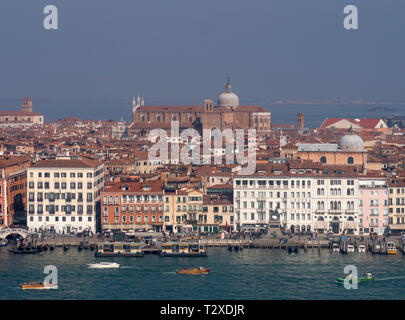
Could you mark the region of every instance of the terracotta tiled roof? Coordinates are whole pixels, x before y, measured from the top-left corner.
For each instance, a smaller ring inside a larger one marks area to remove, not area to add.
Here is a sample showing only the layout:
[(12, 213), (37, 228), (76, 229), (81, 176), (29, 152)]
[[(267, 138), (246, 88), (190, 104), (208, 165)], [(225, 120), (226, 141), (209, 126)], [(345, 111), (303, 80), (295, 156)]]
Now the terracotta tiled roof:
[(13, 156), (9, 157), (4, 157), (0, 158), (0, 168), (3, 168), (25, 162), (30, 161), (30, 159), (26, 157), (20, 156)]
[[(106, 183), (104, 193), (112, 192), (133, 193), (139, 193), (146, 194), (144, 193), (152, 194), (154, 193), (161, 194), (163, 189), (163, 182), (159, 180), (159, 181), (136, 182), (110, 182)], [(149, 190), (145, 190), (144, 187), (149, 187)], [(123, 189), (124, 186), (127, 187), (127, 191)]]
[[(137, 112), (153, 112), (151, 111), (160, 112), (188, 112), (186, 111), (193, 112), (204, 112), (204, 106), (142, 106), (137, 109)], [(215, 107), (213, 112), (231, 112), (232, 110), (236, 111), (253, 112), (269, 112), (269, 111), (259, 106), (251, 105), (241, 105), (236, 107), (231, 108), (223, 107)]]
[(33, 112), (19, 111), (0, 111), (0, 116), (42, 116), (41, 114)]
[(359, 121), (354, 120), (356, 119), (342, 118), (326, 118), (325, 120), (320, 127), (321, 128), (326, 128), (342, 120), (346, 120), (356, 125), (358, 125), (364, 128), (369, 129), (373, 129), (377, 126), (378, 122), (382, 119), (376, 118), (377, 119), (371, 118), (364, 118), (358, 119)]
[(83, 158), (81, 159), (70, 159), (72, 160), (66, 159), (68, 160), (62, 159), (55, 159), (43, 160), (38, 162), (33, 165), (31, 167), (48, 168), (60, 167), (69, 168), (94, 168), (101, 164), (98, 160), (94, 160)]

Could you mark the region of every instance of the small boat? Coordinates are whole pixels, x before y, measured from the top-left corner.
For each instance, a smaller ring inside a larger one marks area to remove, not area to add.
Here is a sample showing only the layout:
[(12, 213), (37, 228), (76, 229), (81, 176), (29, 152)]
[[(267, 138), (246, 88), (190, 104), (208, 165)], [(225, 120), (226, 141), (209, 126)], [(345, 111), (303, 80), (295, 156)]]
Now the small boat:
[(0, 239), (0, 247), (2, 247), (7, 246), (8, 242), (6, 239)]
[(372, 252), (376, 254), (380, 253), (381, 248), (380, 244), (376, 243), (375, 243), (373, 247), (373, 248)]
[(332, 245), (332, 251), (335, 252), (339, 252), (340, 250), (340, 248), (339, 243), (334, 242)]
[(365, 253), (366, 251), (366, 246), (364, 245), (359, 245), (357, 248), (358, 253)]
[(355, 248), (354, 245), (350, 244), (348, 245), (347, 246), (347, 252), (350, 253), (355, 252)]
[(117, 263), (111, 262), (99, 262), (101, 263), (88, 264), (89, 268), (98, 268), (102, 269), (109, 268), (118, 268), (121, 266)]
[(395, 243), (391, 242), (387, 242), (386, 249), (386, 253), (389, 254), (395, 254), (397, 253), (397, 249)]
[(288, 249), (288, 253), (298, 253), (298, 246), (289, 246)]
[(208, 274), (210, 271), (210, 269), (203, 267), (200, 267), (196, 268), (190, 268), (182, 269), (176, 272), (179, 274), (188, 274), (195, 275)]
[(30, 281), (32, 282), (27, 282), (21, 285), (21, 289), (24, 290), (30, 289), (33, 290), (53, 289), (58, 289), (58, 285), (56, 284), (45, 284), (42, 282), (34, 281)]
[[(371, 273), (367, 273), (362, 277), (357, 279), (358, 282), (364, 282), (373, 281), (374, 279), (374, 278)], [(346, 278), (342, 278), (342, 277), (337, 279), (337, 282), (341, 283), (345, 283), (344, 282)], [(349, 281), (350, 281), (356, 278), (352, 276), (352, 274), (348, 277)]]
[(28, 247), (26, 248), (8, 249), (8, 252), (14, 254), (32, 254), (39, 253), (43, 251), (42, 248), (36, 247), (38, 248), (28, 248)]

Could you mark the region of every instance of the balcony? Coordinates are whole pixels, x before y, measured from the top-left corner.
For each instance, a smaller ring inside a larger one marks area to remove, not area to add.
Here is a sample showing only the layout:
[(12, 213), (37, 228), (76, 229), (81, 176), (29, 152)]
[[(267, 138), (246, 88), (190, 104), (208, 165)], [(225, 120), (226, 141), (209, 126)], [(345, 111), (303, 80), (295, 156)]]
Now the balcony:
[(331, 209), (327, 212), (329, 212), (329, 214), (342, 214), (343, 210), (341, 209)]

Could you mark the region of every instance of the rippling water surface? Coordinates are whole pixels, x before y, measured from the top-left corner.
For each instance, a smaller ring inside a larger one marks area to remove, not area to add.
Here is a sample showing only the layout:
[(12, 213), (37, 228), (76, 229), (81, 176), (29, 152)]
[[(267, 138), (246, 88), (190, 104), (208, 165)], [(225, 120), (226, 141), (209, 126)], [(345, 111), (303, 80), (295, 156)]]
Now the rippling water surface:
[[(10, 255), (5, 248), (0, 248), (0, 299), (405, 299), (405, 257), (401, 252), (394, 256), (363, 254), (351, 254), (343, 255), (322, 250), (320, 254), (316, 250), (289, 255), (286, 251), (261, 249), (246, 249), (241, 252), (230, 252), (224, 248), (208, 248), (208, 258), (161, 258), (156, 255), (147, 255), (142, 258), (126, 258), (94, 259), (94, 251), (84, 250), (80, 252), (74, 247), (65, 253), (61, 248), (34, 255)], [(42, 281), (45, 276), (42, 271), (46, 265), (54, 265), (58, 267), (59, 290), (32, 290), (24, 291), (19, 288), (19, 284), (28, 281)], [(376, 280), (369, 283), (360, 283), (357, 290), (347, 290), (335, 281), (338, 277), (344, 276), (343, 270), (346, 265), (355, 265), (360, 273), (372, 272)], [(176, 274), (176, 269), (195, 266), (206, 266), (213, 271), (208, 275), (193, 276)], [(89, 269), (87, 265), (96, 261), (113, 261), (121, 264), (121, 269)]]

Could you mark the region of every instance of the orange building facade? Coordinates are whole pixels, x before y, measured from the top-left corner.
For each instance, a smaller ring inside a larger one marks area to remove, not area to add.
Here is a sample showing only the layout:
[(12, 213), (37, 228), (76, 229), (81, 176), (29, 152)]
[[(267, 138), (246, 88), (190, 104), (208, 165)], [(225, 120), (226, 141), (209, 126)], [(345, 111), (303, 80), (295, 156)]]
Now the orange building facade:
[(25, 157), (16, 156), (0, 159), (0, 227), (6, 227), (15, 223), (20, 224), (24, 224), (26, 221), (26, 199), (27, 179), (26, 168), (30, 166), (30, 159)]
[(146, 229), (153, 229), (158, 231), (162, 230), (163, 222), (163, 193), (162, 188), (164, 184), (160, 181), (150, 181), (146, 182), (118, 182), (106, 184), (106, 188), (101, 194), (101, 224), (103, 230), (111, 229), (112, 230), (126, 230), (143, 228)]

